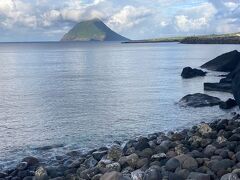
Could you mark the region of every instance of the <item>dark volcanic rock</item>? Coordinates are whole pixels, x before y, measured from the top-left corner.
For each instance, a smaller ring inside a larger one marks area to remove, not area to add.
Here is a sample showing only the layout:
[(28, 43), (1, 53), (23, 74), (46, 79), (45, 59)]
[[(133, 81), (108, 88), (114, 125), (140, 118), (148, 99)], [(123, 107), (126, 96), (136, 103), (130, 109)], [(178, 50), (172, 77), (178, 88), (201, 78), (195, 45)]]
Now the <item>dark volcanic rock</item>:
[(174, 172), (179, 166), (180, 168), (180, 164), (179, 160), (176, 159), (176, 158), (172, 158), (168, 160), (166, 164), (166, 170)]
[(190, 67), (185, 67), (182, 72), (181, 75), (183, 78), (191, 78), (199, 76), (205, 76), (207, 72), (201, 71), (203, 70), (195, 69), (194, 67), (194, 69)]
[(195, 172), (193, 172), (189, 174), (188, 179), (197, 180), (210, 180), (211, 178), (212, 177), (208, 174), (206, 174)]
[(240, 107), (240, 71), (238, 71), (238, 72), (233, 79), (232, 88), (234, 97)]
[(197, 107), (212, 106), (218, 105), (222, 102), (221, 101), (219, 98), (210, 96), (205, 94), (197, 93), (196, 94), (192, 94), (185, 96), (179, 101), (180, 105), (185, 106)]
[(232, 93), (232, 84), (230, 83), (204, 83), (204, 90), (210, 91), (214, 91), (227, 92)]
[(26, 163), (30, 166), (34, 166), (39, 164), (39, 160), (37, 158), (30, 156), (29, 157), (25, 157), (22, 161), (23, 162), (28, 162)]
[(239, 65), (240, 61), (240, 53), (236, 50), (229, 52), (221, 55), (210, 61), (201, 66), (203, 68), (205, 68), (211, 70), (218, 71), (231, 72)]
[(229, 99), (225, 102), (220, 102), (222, 103), (218, 106), (222, 109), (230, 109), (236, 106), (237, 104), (237, 102), (233, 99), (229, 98), (231, 99)]

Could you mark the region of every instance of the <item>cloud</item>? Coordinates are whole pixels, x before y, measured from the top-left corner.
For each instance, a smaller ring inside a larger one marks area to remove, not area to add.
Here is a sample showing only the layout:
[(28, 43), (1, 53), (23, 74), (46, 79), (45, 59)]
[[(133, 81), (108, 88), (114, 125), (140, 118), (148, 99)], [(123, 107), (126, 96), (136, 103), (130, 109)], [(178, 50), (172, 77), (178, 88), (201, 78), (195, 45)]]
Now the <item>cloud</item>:
[(108, 24), (109, 26), (113, 27), (119, 31), (123, 31), (122, 30), (131, 28), (144, 20), (149, 16), (152, 14), (150, 9), (145, 8), (143, 7), (125, 6), (120, 11), (116, 13), (109, 19)]
[(11, 28), (15, 25), (33, 28), (34, 27), (36, 27), (37, 23), (37, 19), (35, 15), (31, 13), (32, 11), (32, 9), (31, 4), (25, 3), (19, 0), (5, 0), (0, 2), (0, 15), (1, 21), (0, 26), (3, 28), (9, 29)]
[(179, 12), (180, 14), (175, 16), (175, 20), (176, 28), (179, 32), (180, 31), (186, 32), (198, 30), (205, 29), (211, 26), (210, 24), (213, 19), (213, 18), (217, 12), (217, 11), (214, 6), (210, 3), (204, 3), (199, 6), (195, 7), (188, 8)]
[(114, 30), (130, 38), (138, 39), (159, 37), (164, 36), (187, 35), (195, 34), (218, 33), (225, 33), (239, 31), (240, 19), (240, 1), (238, 0), (160, 0), (134, 0), (130, 1), (126, 0), (67, 0), (63, 1), (49, 0), (0, 0), (0, 32), (2, 36), (0, 40), (5, 39), (14, 40), (13, 38), (21, 39), (28, 38), (34, 40), (46, 40), (50, 37), (57, 40), (66, 32), (79, 21), (90, 19), (97, 17), (101, 19)]

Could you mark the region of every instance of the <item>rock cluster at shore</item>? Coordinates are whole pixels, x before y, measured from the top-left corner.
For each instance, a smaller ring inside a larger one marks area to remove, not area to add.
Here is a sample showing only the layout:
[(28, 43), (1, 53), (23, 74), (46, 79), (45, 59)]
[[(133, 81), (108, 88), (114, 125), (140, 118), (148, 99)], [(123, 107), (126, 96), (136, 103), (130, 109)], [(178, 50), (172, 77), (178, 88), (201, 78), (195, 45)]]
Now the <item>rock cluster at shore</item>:
[(151, 134), (146, 137), (141, 137), (135, 140), (130, 140), (123, 143), (117, 142), (110, 148), (104, 147), (90, 151), (86, 154), (82, 155), (78, 153), (69, 153), (65, 157), (57, 156), (58, 165), (51, 166), (42, 164), (35, 157), (29, 157), (25, 158), (18, 164), (16, 168), (4, 172), (0, 172), (0, 180), (33, 180), (88, 180), (151, 180), (182, 180), (186, 179), (197, 180), (213, 180), (211, 179), (227, 180), (231, 179), (238, 180), (240, 176), (240, 115), (235, 115), (235, 117), (229, 120), (218, 120), (209, 124), (202, 123), (189, 129), (186, 129), (178, 132), (158, 133)]
[(216, 91), (220, 91), (233, 93), (235, 98), (239, 105), (240, 105), (240, 96), (239, 92), (240, 86), (239, 81), (240, 83), (240, 53), (236, 50), (229, 52), (221, 55), (210, 61), (201, 66), (203, 68), (216, 71), (228, 72), (229, 74), (225, 76), (227, 77), (222, 78), (219, 82), (215, 83), (206, 83), (204, 84), (204, 88), (205, 90)]
[[(204, 88), (204, 90), (209, 91), (217, 91), (224, 92), (233, 93), (235, 100), (233, 99), (229, 99), (225, 102), (219, 102), (220, 104), (214, 102), (215, 99), (216, 101), (216, 97), (213, 97), (202, 94), (197, 93), (192, 95), (188, 95), (184, 97), (180, 100), (180, 105), (184, 101), (186, 105), (194, 107), (200, 107), (207, 106), (220, 105), (219, 107), (222, 109), (228, 109), (232, 108), (238, 104), (240, 107), (240, 90), (239, 92), (240, 86), (240, 53), (236, 50), (233, 51), (229, 52), (221, 55), (206, 63), (201, 66), (201, 68), (205, 68), (209, 70), (225, 72), (229, 72), (228, 73), (227, 75), (223, 75), (223, 78), (218, 82), (212, 83), (206, 82), (203, 84)], [(189, 67), (185, 67), (182, 72), (181, 76), (184, 78), (192, 78), (198, 76), (203, 76), (207, 73), (203, 71), (198, 69), (193, 69)]]

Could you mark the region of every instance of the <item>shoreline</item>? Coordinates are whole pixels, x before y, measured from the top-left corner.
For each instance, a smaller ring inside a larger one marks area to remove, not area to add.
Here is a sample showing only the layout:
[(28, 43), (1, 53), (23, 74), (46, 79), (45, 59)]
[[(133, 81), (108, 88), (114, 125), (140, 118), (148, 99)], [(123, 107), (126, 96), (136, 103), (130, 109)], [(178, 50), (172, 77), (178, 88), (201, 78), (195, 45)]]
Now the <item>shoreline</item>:
[(189, 128), (178, 131), (174, 131), (162, 132), (150, 134), (146, 137), (139, 137), (135, 139), (131, 139), (126, 142), (116, 142), (110, 147), (103, 147), (91, 150), (85, 154), (82, 154), (77, 151), (73, 151), (66, 154), (66, 156), (56, 156), (56, 164), (49, 165), (41, 162), (36, 157), (25, 157), (15, 168), (0, 172), (0, 180), (11, 179), (17, 180), (20, 179), (28, 180), (33, 179), (39, 180), (52, 179), (58, 180), (71, 179), (80, 179), (107, 180), (111, 177), (118, 178), (139, 180), (144, 179), (162, 179), (166, 178), (171, 179), (184, 179), (191, 178), (196, 179), (200, 178), (209, 179), (219, 179), (226, 174), (231, 177), (240, 175), (240, 153), (237, 152), (240, 150), (240, 131), (238, 127), (240, 126), (240, 115), (236, 113), (234, 117), (230, 119), (215, 120), (212, 122), (195, 125)]

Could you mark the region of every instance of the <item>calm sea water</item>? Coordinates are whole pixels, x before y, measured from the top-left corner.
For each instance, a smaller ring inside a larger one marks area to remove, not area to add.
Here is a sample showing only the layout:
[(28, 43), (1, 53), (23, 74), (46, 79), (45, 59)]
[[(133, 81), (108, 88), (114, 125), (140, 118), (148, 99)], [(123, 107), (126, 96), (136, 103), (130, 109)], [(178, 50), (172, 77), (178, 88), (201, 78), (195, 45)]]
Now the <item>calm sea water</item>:
[[(41, 156), (46, 158), (72, 150), (77, 149), (83, 150), (108, 144), (116, 140), (122, 140), (150, 133), (190, 126), (202, 121), (210, 121), (229, 112), (221, 111), (218, 107), (204, 108), (181, 108), (175, 103), (183, 96), (190, 93), (203, 92), (203, 82), (214, 82), (219, 80), (219, 73), (211, 72), (204, 78), (196, 78), (188, 80), (181, 79), (180, 74), (183, 67), (187, 66), (198, 67), (205, 62), (225, 52), (236, 49), (240, 51), (240, 46), (236, 45), (186, 45), (174, 43), (150, 44), (91, 43), (0, 43), (0, 168), (6, 165), (12, 165), (23, 157), (29, 155)], [(225, 99), (232, 96), (230, 94), (213, 92), (209, 94)], [(45, 151), (36, 149), (48, 145), (62, 146)]]

